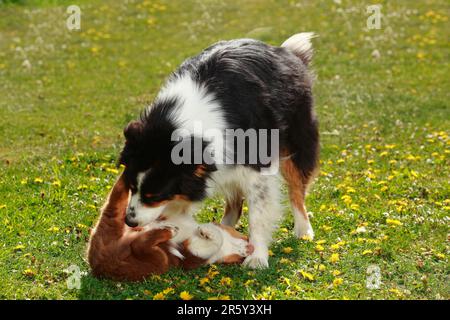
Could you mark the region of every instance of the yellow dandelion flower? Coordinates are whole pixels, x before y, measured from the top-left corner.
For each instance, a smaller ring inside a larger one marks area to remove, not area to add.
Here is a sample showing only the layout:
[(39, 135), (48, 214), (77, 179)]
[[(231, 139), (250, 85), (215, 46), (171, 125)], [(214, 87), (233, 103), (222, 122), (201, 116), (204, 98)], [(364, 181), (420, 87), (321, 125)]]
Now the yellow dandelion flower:
[(338, 253), (333, 253), (330, 258), (329, 261), (332, 263), (337, 263), (340, 259), (340, 258)]
[(21, 251), (26, 248), (25, 247), (25, 246), (26, 245), (20, 244), (18, 245), (13, 248), (13, 251)]
[(318, 267), (318, 270), (321, 271), (325, 271), (326, 270), (326, 266), (322, 264), (321, 263)]
[(422, 60), (425, 59), (425, 53), (423, 52), (418, 52), (416, 56), (418, 60)]
[(181, 295), (179, 295), (182, 300), (191, 300), (193, 298), (193, 294), (192, 296), (188, 291), (184, 291), (179, 294)]
[(435, 253), (435, 256), (440, 259), (443, 260), (445, 259), (445, 255), (441, 253)]
[(94, 47), (96, 46), (92, 47), (91, 46), (91, 50), (90, 48), (91, 53), (95, 55), (99, 53), (100, 49), (99, 47)]
[(317, 246), (316, 244), (315, 250), (319, 252), (324, 251), (324, 247), (322, 245), (318, 244)]
[(388, 290), (390, 291), (389, 292), (394, 294), (399, 297), (403, 296), (403, 293), (399, 290), (396, 288), (392, 288)]
[(347, 195), (345, 195), (341, 197), (341, 200), (343, 200), (345, 204), (349, 205), (350, 204), (352, 203), (352, 199), (351, 196)]
[(229, 277), (222, 277), (220, 281), (221, 286), (222, 285), (231, 286), (232, 284), (232, 279)]
[(388, 155), (388, 152), (386, 151), (384, 151), (380, 153), (380, 157), (384, 157)]
[(286, 264), (290, 263), (290, 260), (286, 258), (281, 258), (280, 261), (281, 264)]
[(350, 187), (348, 187), (346, 191), (348, 193), (355, 193), (356, 191), (354, 188)]
[(31, 270), (33, 269), (28, 268), (24, 270), (22, 274), (28, 277), (34, 277), (36, 275), (35, 271)]
[(301, 238), (301, 240), (308, 241), (312, 241), (312, 237), (309, 235), (303, 235)]
[(209, 270), (208, 271), (207, 277), (211, 279), (215, 277), (215, 276), (219, 274), (219, 270), (218, 272), (215, 266), (211, 266)]
[(314, 275), (303, 270), (300, 270), (299, 272), (302, 276), (305, 279), (310, 281), (314, 281)]
[(23, 184), (21, 185), (27, 184), (28, 180), (29, 179), (26, 178), (22, 179), (20, 183)]
[(340, 275), (341, 273), (341, 271), (337, 270), (333, 270), (332, 275), (336, 277)]
[(326, 240), (322, 239), (323, 240), (318, 240), (317, 239), (316, 244), (321, 245), (326, 243)]
[(275, 255), (274, 254), (273, 251), (269, 249), (268, 251), (268, 255), (271, 256)]
[(387, 217), (386, 222), (389, 225), (397, 226), (401, 226), (404, 224), (398, 220), (394, 219), (390, 219), (388, 218)]
[(49, 227), (51, 228), (47, 229), (47, 231), (54, 232), (55, 233), (59, 231), (60, 229), (61, 228), (55, 226), (53, 227)]
[(171, 287), (169, 287), (165, 289), (161, 292), (165, 295), (166, 295), (170, 294), (174, 292), (174, 289)]
[(0, 205), (0, 209), (3, 209), (7, 207), (5, 204), (1, 204), (3, 205)]
[(290, 254), (293, 250), (293, 248), (291, 247), (285, 247), (284, 249), (283, 247), (283, 252), (287, 254)]
[(117, 169), (113, 168), (106, 168), (106, 171), (111, 173), (118, 174), (119, 172)]
[(373, 253), (373, 251), (368, 249), (369, 250), (364, 250), (362, 254), (363, 255), (368, 255)]
[(244, 286), (248, 286), (253, 284), (257, 281), (253, 279), (249, 279), (251, 280), (247, 280), (244, 284)]
[(335, 278), (333, 281), (333, 286), (338, 286), (342, 284), (343, 283), (343, 279), (341, 278)]
[(158, 293), (153, 296), (153, 300), (165, 300), (165, 295), (161, 292)]
[(205, 285), (205, 284), (210, 282), (209, 278), (206, 277), (201, 279), (200, 280), (199, 282), (201, 286)]
[(61, 181), (57, 180), (54, 180), (52, 183), (53, 186), (60, 187), (61, 185)]
[(34, 182), (37, 183), (43, 183), (43, 179), (39, 177), (38, 177), (34, 179)]

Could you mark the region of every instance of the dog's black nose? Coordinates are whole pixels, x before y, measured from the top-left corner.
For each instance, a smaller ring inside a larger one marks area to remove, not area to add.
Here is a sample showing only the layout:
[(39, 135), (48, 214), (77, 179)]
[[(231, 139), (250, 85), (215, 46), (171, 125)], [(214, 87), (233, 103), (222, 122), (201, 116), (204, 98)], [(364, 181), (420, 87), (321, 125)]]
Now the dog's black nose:
[(131, 216), (131, 218), (135, 218), (136, 215), (134, 207), (129, 207), (128, 210), (127, 214)]
[(128, 213), (125, 218), (125, 222), (128, 226), (133, 228), (134, 227), (138, 226), (138, 223), (134, 221), (133, 222), (133, 217), (130, 217), (130, 216)]

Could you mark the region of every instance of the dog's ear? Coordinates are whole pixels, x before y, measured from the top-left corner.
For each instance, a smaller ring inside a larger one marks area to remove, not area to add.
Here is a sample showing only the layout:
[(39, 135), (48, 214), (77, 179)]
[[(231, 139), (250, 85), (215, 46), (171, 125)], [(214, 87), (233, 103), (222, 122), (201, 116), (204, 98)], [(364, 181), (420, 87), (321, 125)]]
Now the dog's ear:
[(126, 127), (124, 130), (124, 135), (126, 139), (127, 142), (136, 142), (142, 134), (144, 127), (143, 123), (140, 121), (131, 121)]

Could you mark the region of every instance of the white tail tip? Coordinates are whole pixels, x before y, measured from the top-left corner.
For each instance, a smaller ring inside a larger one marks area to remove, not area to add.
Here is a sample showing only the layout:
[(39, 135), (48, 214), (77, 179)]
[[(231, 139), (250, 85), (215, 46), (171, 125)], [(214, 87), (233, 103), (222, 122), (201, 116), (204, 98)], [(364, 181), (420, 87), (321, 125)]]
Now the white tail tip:
[(281, 46), (286, 48), (293, 52), (296, 55), (307, 65), (311, 62), (313, 54), (313, 50), (311, 40), (313, 38), (317, 36), (312, 32), (306, 32), (304, 33), (299, 33), (292, 36), (285, 41), (283, 43)]

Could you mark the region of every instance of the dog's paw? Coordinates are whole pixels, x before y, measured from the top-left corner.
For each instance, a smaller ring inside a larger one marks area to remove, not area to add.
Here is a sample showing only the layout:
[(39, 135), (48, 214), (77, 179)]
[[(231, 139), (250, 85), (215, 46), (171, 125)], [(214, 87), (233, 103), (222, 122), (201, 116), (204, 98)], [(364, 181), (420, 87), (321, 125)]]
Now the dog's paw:
[(220, 232), (216, 226), (212, 224), (205, 224), (198, 226), (197, 231), (197, 233), (198, 237), (207, 241), (211, 241), (215, 243), (221, 243), (221, 236)]
[(264, 269), (268, 267), (268, 255), (256, 254), (255, 253), (255, 252), (249, 256), (247, 256), (243, 263), (244, 266), (254, 269)]
[[(298, 238), (302, 238), (306, 237), (311, 240), (313, 240), (314, 236), (314, 232), (309, 219), (304, 218), (302, 214), (298, 214), (295, 218), (294, 232)], [(310, 218), (312, 215), (310, 212), (309, 214)]]
[(173, 238), (178, 234), (179, 230), (180, 229), (176, 226), (171, 224), (165, 224), (160, 226), (160, 229), (164, 229), (170, 231), (172, 236), (170, 237)]
[(234, 243), (233, 247), (235, 248), (235, 252), (240, 256), (243, 257), (247, 257), (253, 253), (254, 252), (254, 248), (253, 245), (244, 240), (240, 239), (238, 241)]
[(302, 238), (306, 237), (311, 240), (315, 239), (314, 238), (314, 232), (312, 227), (309, 221), (307, 221), (307, 222), (299, 224), (296, 224), (294, 229), (295, 233), (298, 238)]

